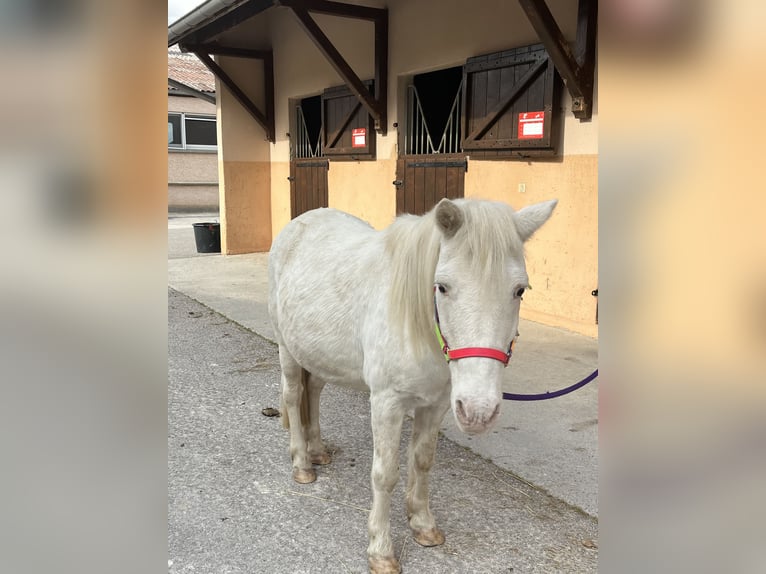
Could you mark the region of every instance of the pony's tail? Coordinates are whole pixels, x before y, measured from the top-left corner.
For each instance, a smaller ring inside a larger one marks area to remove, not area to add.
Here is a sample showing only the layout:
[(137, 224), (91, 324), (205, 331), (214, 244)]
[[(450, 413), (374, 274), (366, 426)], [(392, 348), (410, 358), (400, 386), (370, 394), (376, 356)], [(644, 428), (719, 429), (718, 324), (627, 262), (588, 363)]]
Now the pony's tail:
[[(309, 424), (310, 418), (310, 411), (308, 385), (309, 372), (304, 369), (301, 369), (301, 382), (302, 390), (300, 406), (300, 412), (301, 424), (305, 426)], [(290, 422), (283, 395), (281, 396), (280, 410), (282, 417), (283, 426), (286, 430), (290, 428)]]

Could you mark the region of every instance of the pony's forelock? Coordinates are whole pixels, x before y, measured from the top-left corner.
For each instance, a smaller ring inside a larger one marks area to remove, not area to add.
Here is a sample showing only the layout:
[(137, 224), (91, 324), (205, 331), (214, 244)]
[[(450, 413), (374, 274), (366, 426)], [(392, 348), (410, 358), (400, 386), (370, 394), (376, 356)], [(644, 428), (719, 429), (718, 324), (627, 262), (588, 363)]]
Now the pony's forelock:
[[(391, 263), (391, 286), (389, 294), (389, 320), (393, 329), (403, 334), (400, 340), (409, 342), (416, 356), (422, 357), (431, 349), (439, 350), (434, 331), (433, 302), (433, 286), (434, 276), (440, 253), (441, 234), (437, 227), (433, 210), (422, 216), (402, 215), (385, 231), (386, 251)], [(510, 254), (515, 253), (523, 259), (523, 244), (516, 229), (512, 208), (501, 202), (454, 200), (464, 214), (464, 223), (451, 240), (456, 246), (455, 255), (471, 262), (471, 271), (485, 282), (491, 281)]]

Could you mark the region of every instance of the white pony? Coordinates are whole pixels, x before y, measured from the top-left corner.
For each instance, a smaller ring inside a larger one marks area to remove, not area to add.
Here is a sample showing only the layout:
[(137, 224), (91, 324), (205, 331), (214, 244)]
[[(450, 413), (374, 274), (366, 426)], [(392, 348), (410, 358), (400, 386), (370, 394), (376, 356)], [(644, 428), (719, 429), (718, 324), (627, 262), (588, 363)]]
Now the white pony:
[(502, 378), (517, 332), (520, 301), (528, 282), (522, 245), (551, 215), (557, 200), (528, 206), (516, 212), (506, 204), (486, 201), (444, 199), (425, 216), (403, 215), (381, 233), (349, 214), (328, 208), (309, 211), (289, 223), (274, 241), (269, 258), (269, 312), (278, 343), (282, 375), (282, 411), (289, 434), (294, 480), (302, 484), (317, 480), (312, 464), (328, 464), (331, 459), (320, 438), (319, 397), (326, 382), (369, 391), (374, 449), (371, 478), (373, 499), (368, 525), (369, 534), (368, 561), (371, 573), (396, 573), (401, 571), (391, 543), (389, 517), (391, 493), (399, 478), (398, 451), (404, 414), (414, 412), (406, 494), (407, 512), (416, 542), (428, 547), (445, 542), (429, 509), (428, 474), (432, 465), (441, 421), (451, 404), (458, 427), (466, 433), (483, 433), (496, 421), (502, 398)]

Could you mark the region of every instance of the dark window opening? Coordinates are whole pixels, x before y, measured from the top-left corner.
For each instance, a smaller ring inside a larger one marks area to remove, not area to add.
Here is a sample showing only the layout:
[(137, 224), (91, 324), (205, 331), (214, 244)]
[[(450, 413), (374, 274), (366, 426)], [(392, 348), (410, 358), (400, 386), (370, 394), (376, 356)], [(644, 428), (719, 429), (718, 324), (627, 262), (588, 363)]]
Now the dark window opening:
[(303, 98), (295, 108), (297, 132), (294, 144), (294, 157), (298, 158), (319, 157), (322, 155), (321, 143), (322, 120), (321, 113), (321, 96), (313, 96), (311, 97)]
[(408, 89), (407, 100), (407, 134), (405, 144), (405, 154), (457, 153), (461, 152), (461, 127), (460, 123), (461, 105), (461, 89), (463, 74), (462, 66), (415, 75)]
[(187, 145), (213, 146), (217, 145), (216, 125), (215, 121), (192, 118), (187, 117), (185, 126), (186, 132), (186, 141)]
[(321, 96), (317, 95), (312, 97), (305, 98), (301, 100), (301, 106), (310, 144), (315, 148), (318, 144), (320, 137), (322, 123), (321, 112)]

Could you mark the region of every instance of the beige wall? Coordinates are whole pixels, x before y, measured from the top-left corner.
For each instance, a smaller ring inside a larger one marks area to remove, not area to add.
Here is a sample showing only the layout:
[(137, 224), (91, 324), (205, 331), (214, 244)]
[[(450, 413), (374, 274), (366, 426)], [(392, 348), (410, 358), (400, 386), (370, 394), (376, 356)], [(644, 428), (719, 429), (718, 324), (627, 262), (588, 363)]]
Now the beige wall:
[[(220, 201), (222, 253), (231, 254), (266, 251), (270, 248), (272, 235), (270, 198), (271, 187), (270, 145), (266, 140), (265, 132), (250, 114), (245, 110), (228, 90), (217, 80), (218, 141), (219, 145), (218, 168), (220, 187)], [(240, 58), (217, 58), (222, 67), (249, 96), (260, 109), (264, 110), (264, 95), (262, 83), (263, 66), (260, 61)]]
[[(562, 158), (533, 161), (485, 161), (469, 159), (465, 188), (466, 196), (502, 200), (518, 208), (537, 201), (558, 197), (559, 204), (552, 219), (528, 245), (528, 267), (533, 289), (525, 298), (524, 317), (596, 336), (596, 300), (590, 292), (598, 286), (597, 229), (598, 112), (596, 104), (593, 120), (582, 123), (571, 115), (571, 100), (565, 93)], [(405, 125), (396, 105), (408, 80), (414, 74), (463, 64), (468, 57), (538, 42), (518, 3), (501, 0), (483, 0), (467, 11), (463, 3), (428, 0), (389, 0), (389, 61), (388, 134), (376, 136), (377, 162), (331, 161), (328, 176), (328, 205), (355, 214), (381, 229), (395, 218), (397, 132), (394, 122)], [(230, 237), (232, 247), (224, 252), (240, 252), (257, 244), (266, 250), (268, 241), (290, 221), (289, 148), (289, 99), (315, 95), (342, 82), (285, 7), (268, 10), (253, 28), (271, 35), (275, 63), (276, 143), (263, 145), (264, 133), (223, 88), (219, 117), (224, 130), (221, 172), (226, 188), (221, 195), (222, 219), (238, 225), (247, 238)], [(362, 79), (373, 78), (373, 27), (371, 23), (316, 15), (316, 20)], [(548, 0), (548, 4), (568, 39), (574, 39), (577, 4), (568, 0)], [(224, 59), (225, 69), (239, 73), (254, 99), (261, 101), (262, 88), (258, 74), (246, 75), (243, 60)], [(239, 39), (248, 37), (246, 26), (237, 31)], [(521, 182), (527, 187), (524, 193), (517, 191)], [(257, 226), (259, 240), (251, 236)], [(270, 233), (263, 231), (268, 218)], [(380, 6), (383, 2), (364, 2)]]

